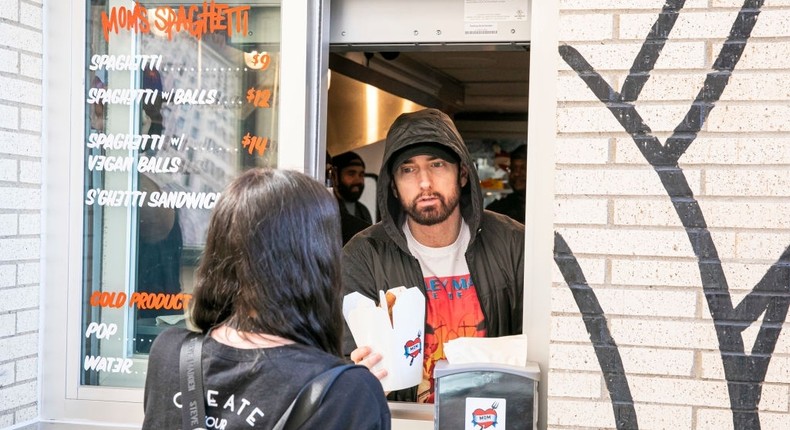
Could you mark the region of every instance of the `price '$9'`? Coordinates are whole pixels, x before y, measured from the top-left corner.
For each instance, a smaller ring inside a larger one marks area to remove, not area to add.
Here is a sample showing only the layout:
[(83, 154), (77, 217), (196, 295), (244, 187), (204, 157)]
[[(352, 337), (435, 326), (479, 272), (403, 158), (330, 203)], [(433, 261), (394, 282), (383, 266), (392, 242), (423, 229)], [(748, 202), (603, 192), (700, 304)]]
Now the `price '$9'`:
[(245, 64), (251, 69), (264, 71), (269, 67), (271, 60), (270, 55), (266, 52), (253, 51), (249, 53), (245, 52), (244, 57)]

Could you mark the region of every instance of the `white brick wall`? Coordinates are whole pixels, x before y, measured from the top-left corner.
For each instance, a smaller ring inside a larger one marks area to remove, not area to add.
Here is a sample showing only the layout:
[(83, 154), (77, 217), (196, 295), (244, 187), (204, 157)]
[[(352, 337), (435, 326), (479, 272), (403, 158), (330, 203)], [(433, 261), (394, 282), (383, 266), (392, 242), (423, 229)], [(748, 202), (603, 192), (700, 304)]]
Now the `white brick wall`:
[(572, 199), (558, 197), (555, 201), (555, 222), (562, 224), (606, 224), (608, 220), (608, 200), (595, 198), (593, 199), (586, 198)]
[[(666, 192), (661, 185), (655, 173), (651, 168), (643, 167), (637, 168), (629, 167), (614, 169), (606, 169), (582, 167), (557, 170), (555, 180), (555, 192), (560, 195), (627, 195), (640, 196), (644, 195), (661, 196), (666, 196)], [(686, 170), (686, 175), (695, 194), (699, 192), (700, 177), (698, 172), (691, 170)], [(608, 187), (601, 187), (604, 183)]]
[[(700, 39), (725, 39), (731, 27), (722, 25), (723, 22), (732, 22), (737, 14), (737, 9), (712, 12), (701, 11), (693, 12), (686, 12), (681, 14), (672, 30), (672, 40)], [(620, 30), (619, 35), (620, 39), (631, 39), (641, 44), (651, 27), (657, 16), (654, 12), (649, 14), (640, 13), (636, 14), (620, 14)]]
[(730, 139), (702, 134), (683, 156), (682, 160), (684, 164), (711, 164), (741, 165), (747, 167), (753, 167), (759, 165), (786, 165), (790, 159), (790, 138), (786, 136), (769, 137), (739, 136)]
[(553, 396), (576, 398), (586, 398), (597, 399), (602, 397), (602, 379), (600, 373), (562, 372), (554, 372), (549, 376), (552, 382), (548, 388), (549, 394)]
[[(582, 257), (577, 259), (581, 267), (583, 268), (587, 282), (591, 284), (602, 284), (606, 278), (607, 272), (605, 259), (586, 259)], [(553, 270), (553, 280), (556, 282), (563, 282), (562, 276), (558, 268), (554, 265)]]
[[(717, 336), (703, 290), (699, 267), (688, 237), (659, 177), (615, 118), (562, 58), (558, 58), (557, 97), (557, 138), (555, 142), (555, 230), (563, 236), (576, 257), (607, 319), (607, 327), (618, 347), (641, 429), (733, 429), (732, 414)], [(734, 73), (699, 134), (679, 162), (714, 240), (735, 306), (750, 292), (790, 243), (790, 78), (790, 0), (767, 0)], [(740, 0), (687, 0), (651, 74), (634, 106), (653, 136), (663, 143), (683, 119), (703, 84), (744, 1)], [(601, 369), (578, 306), (557, 268), (553, 271), (548, 417), (548, 429), (584, 429), (615, 428), (613, 411)], [(664, 1), (560, 0), (560, 44), (574, 47), (615, 91), (619, 91)], [(762, 429), (790, 428), (790, 321), (786, 321), (770, 362), (759, 404)], [(761, 319), (741, 333), (747, 351), (752, 349)]]
[(559, 38), (563, 40), (585, 41), (611, 39), (613, 34), (614, 24), (613, 15), (604, 13), (591, 16), (587, 14), (581, 15), (565, 15), (560, 18), (559, 29)]
[(40, 281), (39, 268), (41, 235), (40, 230), (41, 194), (42, 67), (43, 61), (42, 5), (40, 1), (22, 0), (0, 0), (0, 79), (0, 427), (7, 427), (33, 420), (38, 416), (38, 405), (39, 295)]
[[(570, 428), (599, 429), (611, 429), (615, 428), (611, 403), (606, 400), (600, 401), (555, 400), (548, 405), (548, 429), (566, 429)], [(637, 413), (640, 418), (640, 428), (660, 429), (673, 430), (691, 428), (692, 416), (692, 408), (676, 406), (672, 407), (660, 405), (640, 405), (637, 406)], [(641, 421), (650, 422), (649, 426), (642, 427)]]

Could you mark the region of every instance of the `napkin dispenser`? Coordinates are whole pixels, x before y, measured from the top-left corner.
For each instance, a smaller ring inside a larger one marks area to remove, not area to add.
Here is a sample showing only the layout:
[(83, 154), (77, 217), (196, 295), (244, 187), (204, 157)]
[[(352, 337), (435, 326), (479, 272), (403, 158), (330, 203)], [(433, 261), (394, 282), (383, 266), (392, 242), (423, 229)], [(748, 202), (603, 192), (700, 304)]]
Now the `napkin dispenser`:
[(537, 363), (529, 362), (524, 366), (519, 366), (491, 363), (476, 363), (450, 364), (445, 359), (436, 363), (434, 371), (435, 387), (435, 409), (434, 428), (441, 430), (480, 430), (484, 429), (499, 430), (521, 430), (537, 428), (538, 397), (538, 385), (540, 378), (540, 370)]

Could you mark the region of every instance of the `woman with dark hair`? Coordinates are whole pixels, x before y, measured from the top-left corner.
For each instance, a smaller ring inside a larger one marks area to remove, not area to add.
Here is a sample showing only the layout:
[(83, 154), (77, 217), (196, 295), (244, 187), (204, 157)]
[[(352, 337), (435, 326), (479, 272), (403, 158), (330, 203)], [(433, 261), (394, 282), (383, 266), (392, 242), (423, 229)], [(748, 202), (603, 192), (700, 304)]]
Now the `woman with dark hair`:
[[(321, 184), (298, 172), (264, 169), (250, 169), (230, 184), (216, 205), (208, 229), (206, 246), (197, 271), (194, 295), (190, 303), (191, 322), (204, 334), (202, 360), (206, 408), (206, 428), (243, 429), (271, 429), (286, 411), (300, 389), (318, 374), (341, 363), (342, 319), (340, 273), (341, 238), (337, 203)], [(380, 382), (365, 367), (356, 367), (343, 372), (330, 388), (319, 408), (301, 427), (307, 429), (390, 429), (390, 414)], [(152, 344), (145, 387), (143, 429), (173, 429), (182, 427), (182, 398), (179, 383), (179, 350), (189, 331), (175, 328), (161, 333)]]

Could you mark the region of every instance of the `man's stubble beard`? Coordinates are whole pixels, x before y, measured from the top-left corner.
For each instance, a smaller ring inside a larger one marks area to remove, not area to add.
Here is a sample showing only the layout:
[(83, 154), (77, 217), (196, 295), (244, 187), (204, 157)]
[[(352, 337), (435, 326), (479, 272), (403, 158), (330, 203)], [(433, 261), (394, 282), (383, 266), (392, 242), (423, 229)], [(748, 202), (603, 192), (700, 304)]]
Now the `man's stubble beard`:
[[(364, 185), (358, 185), (348, 186), (342, 183), (338, 183), (337, 188), (338, 193), (342, 199), (348, 202), (357, 202), (361, 196), (364, 190)], [(359, 191), (352, 190), (352, 187), (359, 187)]]
[[(401, 202), (407, 215), (420, 225), (430, 226), (438, 224), (448, 219), (455, 209), (459, 206), (460, 196), (460, 190), (447, 198), (439, 193), (425, 193), (418, 196), (408, 205), (404, 205), (403, 200)], [(421, 210), (417, 208), (417, 199), (427, 196), (436, 197), (439, 201), (438, 207), (432, 206)]]

